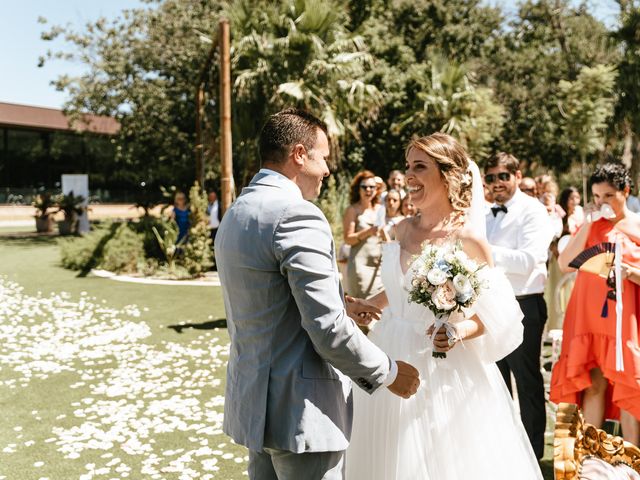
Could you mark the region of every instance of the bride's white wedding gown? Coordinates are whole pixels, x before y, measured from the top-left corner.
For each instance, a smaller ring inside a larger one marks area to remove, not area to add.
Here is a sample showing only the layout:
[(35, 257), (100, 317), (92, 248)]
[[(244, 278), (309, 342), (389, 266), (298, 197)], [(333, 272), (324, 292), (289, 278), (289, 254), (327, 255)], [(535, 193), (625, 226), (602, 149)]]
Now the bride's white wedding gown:
[(406, 400), (394, 395), (387, 389), (380, 389), (371, 396), (354, 387), (354, 419), (351, 443), (346, 456), (347, 480), (458, 480), (543, 479), (538, 464), (510, 395), (494, 362), (514, 350), (522, 339), (521, 312), (510, 285), (501, 271), (486, 267), (480, 271), (488, 284), (472, 308), (485, 325), (485, 333), (480, 337), (459, 343), (447, 353), (447, 359), (433, 359), (430, 339), (426, 335), (426, 329), (434, 322), (433, 314), (424, 306), (408, 303), (408, 288), (413, 273), (410, 267), (405, 274), (401, 269), (399, 243), (392, 242), (384, 245), (381, 273), (389, 304), (368, 337), (393, 359), (412, 363), (420, 372), (421, 385), (416, 395)]

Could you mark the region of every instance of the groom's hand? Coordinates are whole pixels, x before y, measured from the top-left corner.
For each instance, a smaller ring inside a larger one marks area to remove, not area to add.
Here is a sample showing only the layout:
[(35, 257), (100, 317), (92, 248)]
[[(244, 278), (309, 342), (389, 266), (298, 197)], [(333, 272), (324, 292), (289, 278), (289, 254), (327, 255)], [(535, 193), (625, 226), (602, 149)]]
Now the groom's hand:
[(419, 373), (417, 369), (411, 365), (402, 361), (396, 361), (398, 369), (398, 373), (395, 381), (390, 385), (388, 387), (391, 392), (403, 398), (407, 399), (416, 393), (420, 384)]
[(358, 325), (365, 326), (369, 325), (372, 320), (379, 320), (380, 318), (381, 310), (371, 303), (365, 300), (345, 295), (347, 315), (355, 321)]

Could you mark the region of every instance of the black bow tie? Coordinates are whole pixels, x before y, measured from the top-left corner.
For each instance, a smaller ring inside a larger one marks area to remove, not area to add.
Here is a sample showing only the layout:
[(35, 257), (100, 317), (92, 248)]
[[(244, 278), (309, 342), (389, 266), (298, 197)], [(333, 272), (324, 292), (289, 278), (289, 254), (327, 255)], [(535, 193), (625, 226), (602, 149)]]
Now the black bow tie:
[(497, 205), (499, 206), (491, 207), (491, 210), (494, 217), (496, 217), (498, 213), (498, 212), (503, 211), (506, 215), (507, 211), (508, 211), (506, 206), (502, 205)]

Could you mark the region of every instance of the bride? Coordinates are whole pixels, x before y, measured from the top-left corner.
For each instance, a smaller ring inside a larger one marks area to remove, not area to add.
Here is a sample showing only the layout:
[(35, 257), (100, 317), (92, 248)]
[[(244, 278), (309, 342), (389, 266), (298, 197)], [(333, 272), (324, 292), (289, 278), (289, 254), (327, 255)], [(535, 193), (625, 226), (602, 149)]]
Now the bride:
[[(371, 396), (354, 388), (354, 419), (352, 436), (346, 459), (346, 479), (351, 480), (459, 480), (542, 479), (539, 467), (520, 419), (495, 362), (514, 350), (522, 341), (522, 315), (510, 285), (503, 273), (493, 267), (489, 246), (484, 238), (483, 200), (479, 174), (463, 148), (451, 136), (438, 133), (411, 141), (406, 152), (406, 179), (412, 201), (421, 214), (404, 220), (396, 226), (397, 241), (384, 244), (381, 272), (385, 290), (370, 300), (385, 311), (368, 337), (391, 357), (411, 363), (420, 371), (421, 385), (416, 395), (406, 401), (382, 389)], [(466, 319), (458, 323), (456, 338), (450, 342), (442, 328), (431, 342), (434, 317), (429, 308), (408, 302), (412, 260), (426, 242), (437, 245), (458, 240), (469, 257), (488, 266), (480, 270), (486, 285)], [(448, 353), (445, 359), (432, 358), (433, 348)], [(473, 183), (480, 194), (472, 195)]]

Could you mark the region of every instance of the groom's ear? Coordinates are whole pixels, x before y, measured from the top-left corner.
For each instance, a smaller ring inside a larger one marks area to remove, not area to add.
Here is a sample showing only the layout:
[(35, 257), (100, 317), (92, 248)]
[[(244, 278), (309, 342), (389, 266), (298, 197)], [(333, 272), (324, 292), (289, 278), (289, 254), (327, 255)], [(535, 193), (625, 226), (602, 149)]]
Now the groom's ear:
[(300, 167), (304, 166), (305, 158), (307, 154), (306, 148), (301, 144), (295, 144), (292, 148), (290, 153), (290, 157), (293, 161), (296, 166)]

